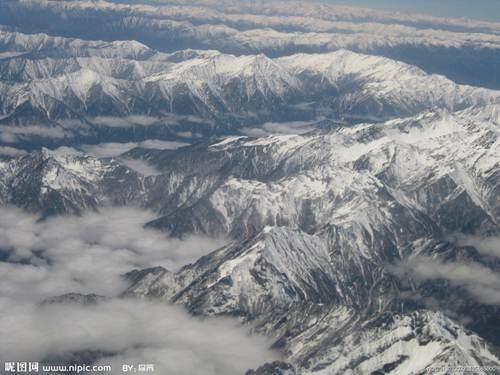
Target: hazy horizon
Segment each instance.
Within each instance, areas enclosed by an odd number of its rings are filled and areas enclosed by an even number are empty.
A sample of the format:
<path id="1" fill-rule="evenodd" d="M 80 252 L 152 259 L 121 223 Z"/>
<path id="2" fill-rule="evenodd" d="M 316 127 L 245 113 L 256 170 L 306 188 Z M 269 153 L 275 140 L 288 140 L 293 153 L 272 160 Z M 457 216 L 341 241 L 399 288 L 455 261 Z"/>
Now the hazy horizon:
<path id="1" fill-rule="evenodd" d="M 467 18 L 488 21 L 500 22 L 500 0 L 477 0 L 473 2 L 466 0 L 442 0 L 438 1 L 428 0 L 422 0 L 417 2 L 409 0 L 322 0 L 326 2 L 380 9 L 407 12 L 416 12 L 435 16 L 453 18 Z"/>

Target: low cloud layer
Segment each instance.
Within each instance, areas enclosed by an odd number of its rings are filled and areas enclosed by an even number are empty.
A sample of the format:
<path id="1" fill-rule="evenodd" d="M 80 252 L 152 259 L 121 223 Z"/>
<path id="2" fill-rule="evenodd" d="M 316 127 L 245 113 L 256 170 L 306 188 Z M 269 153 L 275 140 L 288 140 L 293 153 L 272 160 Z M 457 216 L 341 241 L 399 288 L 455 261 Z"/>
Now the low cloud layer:
<path id="1" fill-rule="evenodd" d="M 113 300 L 90 306 L 68 305 L 48 305 L 44 306 L 22 305 L 13 305 L 4 300 L 0 304 L 0 333 L 3 338 L 0 343 L 0 353 L 9 360 L 26 361 L 39 361 L 55 353 L 59 354 L 80 352 L 89 349 L 111 353 L 115 356 L 101 358 L 99 363 L 112 366 L 114 374 L 121 374 L 122 364 L 130 364 L 151 363 L 155 365 L 155 373 L 162 374 L 191 375 L 231 375 L 241 373 L 264 362 L 276 359 L 279 355 L 266 349 L 271 343 L 263 337 L 249 335 L 246 329 L 233 320 L 225 319 L 211 319 L 201 320 L 191 317 L 180 307 L 148 301 L 132 300 Z"/>
<path id="2" fill-rule="evenodd" d="M 21 156 L 26 154 L 27 153 L 25 150 L 7 146 L 0 146 L 0 156 L 15 157 Z"/>
<path id="3" fill-rule="evenodd" d="M 16 142 L 33 138 L 58 139 L 70 136 L 72 135 L 60 127 L 50 127 L 42 126 L 30 125 L 28 126 L 0 126 L 0 141 L 7 143 L 16 143 Z"/>
<path id="4" fill-rule="evenodd" d="M 247 127 L 241 129 L 242 133 L 247 134 L 245 135 L 256 137 L 260 137 L 267 136 L 273 134 L 303 134 L 311 131 L 315 129 L 314 124 L 316 123 L 313 121 L 296 121 L 292 122 L 269 122 L 265 123 L 260 127 L 251 128 Z"/>
<path id="5" fill-rule="evenodd" d="M 151 229 L 145 229 L 144 224 L 156 218 L 155 214 L 149 211 L 130 208 L 105 209 L 98 213 L 91 212 L 78 217 L 56 217 L 41 222 L 37 216 L 25 213 L 15 208 L 0 208 L 0 249 L 8 250 L 7 263 L 0 263 L 0 292 L 10 294 L 12 289 L 17 293 L 28 293 L 27 298 L 44 298 L 51 295 L 72 292 L 86 293 L 91 292 L 108 295 L 116 294 L 123 288 L 120 275 L 132 269 L 161 266 L 173 271 L 222 245 L 224 241 L 198 237 L 192 237 L 185 240 L 169 239 L 161 232 Z M 15 284 L 22 283 L 36 281 L 34 286 L 18 291 Z"/>
<path id="6" fill-rule="evenodd" d="M 464 288 L 471 296 L 481 303 L 493 305 L 500 305 L 500 274 L 486 267 L 474 262 L 442 262 L 441 260 L 423 256 L 419 256 L 390 269 L 392 272 L 400 277 L 410 277 L 420 282 L 430 280 L 447 280 L 452 286 Z"/>
<path id="7" fill-rule="evenodd" d="M 143 175 L 144 176 L 152 176 L 159 175 L 162 173 L 158 169 L 153 166 L 145 161 L 140 159 L 121 158 L 120 160 L 122 164 L 126 165 L 129 168 Z"/>
<path id="8" fill-rule="evenodd" d="M 449 238 L 451 241 L 455 243 L 459 246 L 471 246 L 477 249 L 480 254 L 496 257 L 500 257 L 500 237 L 486 237 L 475 235 L 466 235 L 458 233 Z"/>
<path id="9" fill-rule="evenodd" d="M 152 139 L 139 142 L 135 142 L 117 143 L 119 142 L 102 143 L 94 145 L 82 145 L 78 148 L 86 153 L 98 157 L 114 157 L 122 154 L 134 148 L 139 147 L 151 149 L 176 149 L 188 145 L 187 143 L 171 141 L 154 140 Z"/>
<path id="10" fill-rule="evenodd" d="M 92 123 L 99 126 L 111 127 L 122 128 L 126 128 L 136 126 L 150 126 L 158 123 L 160 120 L 159 118 L 147 116 L 139 115 L 133 115 L 135 116 L 121 117 L 115 117 L 101 116 L 91 119 Z"/>
<path id="11" fill-rule="evenodd" d="M 100 213 L 90 212 L 79 217 L 67 216 L 40 221 L 38 217 L 14 208 L 0 208 L 0 312 L 0 357 L 15 361 L 39 361 L 50 356 L 57 356 L 88 350 L 98 350 L 115 356 L 102 358 L 100 363 L 113 365 L 113 373 L 120 374 L 122 364 L 154 363 L 157 373 L 187 375 L 233 374 L 242 373 L 247 369 L 277 358 L 277 353 L 268 350 L 270 342 L 262 337 L 252 336 L 237 321 L 228 319 L 211 319 L 201 320 L 191 317 L 182 307 L 151 301 L 114 299 L 126 286 L 120 275 L 133 269 L 161 265 L 171 270 L 175 270 L 224 244 L 224 240 L 193 237 L 184 241 L 168 238 L 161 232 L 144 228 L 145 223 L 156 217 L 152 212 L 132 208 L 104 209 Z M 64 304 L 40 305 L 41 300 L 70 292 L 95 293 L 111 297 L 108 301 L 93 305 Z"/>
<path id="12" fill-rule="evenodd" d="M 151 139 L 140 142 L 114 143 L 103 143 L 95 145 L 82 145 L 78 147 L 85 153 L 100 158 L 117 157 L 137 147 L 151 149 L 170 150 L 189 145 L 187 143 L 172 141 L 166 141 Z M 159 170 L 144 160 L 125 157 L 120 157 L 120 162 L 135 171 L 145 176 L 152 176 L 162 174 Z M 67 147 L 61 147 L 60 150 L 69 153 L 74 152 L 79 153 L 79 151 L 75 149 L 70 149 Z"/>

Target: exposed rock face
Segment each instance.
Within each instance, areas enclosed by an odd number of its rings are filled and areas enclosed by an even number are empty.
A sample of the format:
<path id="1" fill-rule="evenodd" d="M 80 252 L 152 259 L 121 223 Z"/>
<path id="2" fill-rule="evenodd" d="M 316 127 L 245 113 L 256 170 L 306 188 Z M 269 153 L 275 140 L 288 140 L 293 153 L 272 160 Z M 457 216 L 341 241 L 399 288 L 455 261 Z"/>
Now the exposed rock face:
<path id="1" fill-rule="evenodd" d="M 96 209 L 99 205 L 108 204 L 123 204 L 131 200 L 131 196 L 141 192 L 141 177 L 130 169 L 111 160 L 101 160 L 83 155 L 66 154 L 61 152 L 43 149 L 41 150 L 0 165 L 2 171 L 1 194 L 0 201 L 18 206 L 33 212 L 41 212 L 45 215 L 50 215 L 66 213 L 78 213 L 86 209 Z"/>
<path id="2" fill-rule="evenodd" d="M 262 366 L 255 370 L 249 370 L 245 375 L 295 375 L 296 372 L 291 364 L 277 361 L 272 363 L 266 364 Z"/>

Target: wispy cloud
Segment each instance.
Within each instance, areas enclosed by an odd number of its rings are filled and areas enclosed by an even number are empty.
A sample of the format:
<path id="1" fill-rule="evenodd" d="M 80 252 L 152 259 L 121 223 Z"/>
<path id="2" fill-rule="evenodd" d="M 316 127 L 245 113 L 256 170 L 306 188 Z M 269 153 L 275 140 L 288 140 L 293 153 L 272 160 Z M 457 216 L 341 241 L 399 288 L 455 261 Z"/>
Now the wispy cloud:
<path id="1" fill-rule="evenodd" d="M 161 171 L 160 171 L 152 165 L 143 160 L 139 159 L 120 158 L 120 162 L 128 167 L 133 170 L 143 175 L 144 176 L 153 176 L 161 174 Z"/>
<path id="2" fill-rule="evenodd" d="M 263 128 L 270 133 L 287 134 L 302 134 L 310 131 L 314 129 L 312 122 L 308 121 L 296 121 L 294 122 L 284 122 L 286 123 L 269 122 L 264 124 Z"/>
<path id="3" fill-rule="evenodd" d="M 21 156 L 27 153 L 27 151 L 25 150 L 7 146 L 0 146 L 0 155 L 2 155 L 10 157 L 14 157 Z"/>
<path id="4" fill-rule="evenodd" d="M 410 277 L 420 282 L 430 280 L 446 280 L 453 286 L 463 288 L 472 296 L 477 300 L 482 303 L 494 305 L 500 305 L 500 274 L 486 267 L 472 261 L 468 262 L 463 261 L 449 262 L 444 262 L 441 260 L 424 256 L 419 256 L 389 268 L 395 274 L 400 277 Z"/>
<path id="5" fill-rule="evenodd" d="M 116 142 L 102 143 L 94 145 L 82 145 L 77 147 L 86 153 L 98 157 L 114 157 L 122 154 L 136 147 L 141 147 L 151 149 L 176 149 L 188 145 L 187 143 L 172 141 L 167 141 L 151 139 L 139 142 L 128 142 L 122 143 Z"/>
<path id="6" fill-rule="evenodd" d="M 296 121 L 292 122 L 269 122 L 265 123 L 260 127 L 246 127 L 241 129 L 242 133 L 249 136 L 258 137 L 265 136 L 273 134 L 303 134 L 311 131 L 315 129 L 314 125 L 314 121 Z"/>
<path id="7" fill-rule="evenodd" d="M 457 233 L 450 237 L 450 240 L 455 243 L 459 246 L 470 246 L 475 248 L 482 254 L 496 257 L 500 257 L 500 237 L 488 237 L 476 235 L 468 235 Z"/>
<path id="8" fill-rule="evenodd" d="M 6 143 L 14 143 L 20 140 L 30 139 L 35 137 L 53 139 L 60 139 L 71 135 L 63 129 L 59 127 L 48 127 L 32 125 L 27 126 L 0 126 L 0 140 Z"/>
<path id="9" fill-rule="evenodd" d="M 159 118 L 141 115 L 134 115 L 132 116 L 122 117 L 118 117 L 100 116 L 90 119 L 91 122 L 96 125 L 110 127 L 125 128 L 135 126 L 150 126 L 155 124 L 159 122 Z"/>

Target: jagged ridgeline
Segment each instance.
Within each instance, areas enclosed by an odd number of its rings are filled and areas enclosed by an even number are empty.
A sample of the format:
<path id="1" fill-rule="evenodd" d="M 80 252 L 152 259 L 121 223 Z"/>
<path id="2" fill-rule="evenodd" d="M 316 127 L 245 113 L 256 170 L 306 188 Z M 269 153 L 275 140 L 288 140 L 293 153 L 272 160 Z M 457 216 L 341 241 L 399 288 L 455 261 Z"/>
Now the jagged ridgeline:
<path id="1" fill-rule="evenodd" d="M 34 310 L 70 307 L 80 317 L 108 310 L 116 303 L 127 311 L 132 305 L 180 307 L 199 328 L 213 317 L 237 322 L 256 336 L 269 338 L 259 344 L 274 353 L 246 369 L 248 375 L 424 374 L 439 368 L 500 369 L 500 23 L 409 15 L 333 6 L 324 3 L 206 1 L 66 1 L 42 0 L 0 1 L 0 208 L 16 219 L 0 220 L 0 265 L 5 266 L 6 285 L 21 285 L 13 275 L 30 266 L 53 278 L 54 295 L 29 303 L 0 288 L 0 296 L 14 306 L 31 306 Z M 205 239 L 225 239 L 226 244 L 179 269 L 168 269 L 160 256 L 151 256 L 147 262 L 129 262 L 113 295 L 100 295 L 94 290 L 66 291 L 57 262 L 45 248 L 14 240 L 12 222 L 18 219 L 13 212 L 21 212 L 17 225 L 25 229 L 29 216 L 33 227 L 42 226 L 56 218 L 86 218 L 112 208 L 148 210 L 142 231 L 165 241 L 185 241 L 195 235 Z M 44 353 L 44 359 L 98 363 L 125 355 L 139 347 L 145 357 L 151 354 L 147 345 L 129 348 L 125 338 L 114 352 L 89 347 Z M 117 263 L 134 250 L 121 242 L 116 250 Z M 85 237 L 85 247 L 100 246 L 98 234 L 78 235 Z M 206 364 L 228 375 L 235 367 Z M 164 350 L 158 358 L 171 355 L 159 339 L 154 344 Z M 39 228 L 32 237 L 42 243 L 46 238 Z M 0 317 L 13 317 L 0 304 Z"/>
<path id="2" fill-rule="evenodd" d="M 379 122 L 394 118 L 411 116 L 432 108 L 440 108 L 455 111 L 474 105 L 485 105 L 499 102 L 498 91 L 458 84 L 443 76 L 432 75 L 421 69 L 395 60 L 343 50 L 321 54 L 298 54 L 277 58 L 262 55 L 235 56 L 213 51 L 192 50 L 169 53 L 163 53 L 135 41 L 92 41 L 7 31 L 0 31 L 0 88 L 0 126 L 3 132 L 2 143 L 30 149 L 45 146 L 77 145 L 81 143 L 140 140 L 149 139 L 185 140 L 188 133 L 204 136 L 257 133 L 271 124 L 283 124 L 280 131 L 285 131 L 288 122 L 305 124 L 302 129 L 335 127 L 365 122 Z M 40 131 L 35 125 L 44 127 Z"/>

